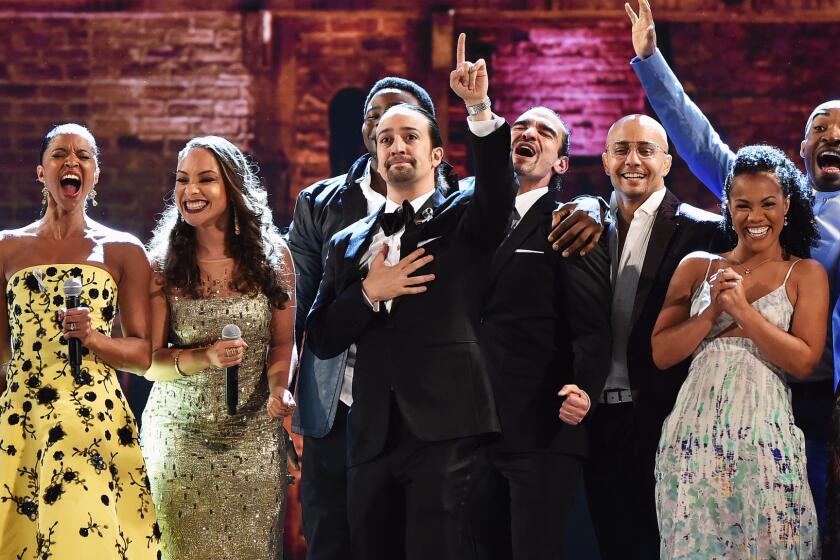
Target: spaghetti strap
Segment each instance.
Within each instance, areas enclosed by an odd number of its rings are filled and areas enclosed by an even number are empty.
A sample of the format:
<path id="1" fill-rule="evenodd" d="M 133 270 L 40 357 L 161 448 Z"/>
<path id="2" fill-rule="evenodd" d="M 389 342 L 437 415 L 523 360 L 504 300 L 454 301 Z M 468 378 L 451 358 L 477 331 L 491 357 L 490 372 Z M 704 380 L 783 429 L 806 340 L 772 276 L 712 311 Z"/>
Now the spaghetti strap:
<path id="1" fill-rule="evenodd" d="M 705 271 L 704 281 L 708 281 L 709 277 L 709 273 L 711 269 L 712 264 L 714 260 L 713 256 L 709 258 L 709 264 L 708 264 L 706 272 Z"/>
<path id="2" fill-rule="evenodd" d="M 782 286 L 786 286 L 786 284 L 791 273 L 795 265 L 803 259 L 797 259 L 791 264 L 783 282 Z"/>

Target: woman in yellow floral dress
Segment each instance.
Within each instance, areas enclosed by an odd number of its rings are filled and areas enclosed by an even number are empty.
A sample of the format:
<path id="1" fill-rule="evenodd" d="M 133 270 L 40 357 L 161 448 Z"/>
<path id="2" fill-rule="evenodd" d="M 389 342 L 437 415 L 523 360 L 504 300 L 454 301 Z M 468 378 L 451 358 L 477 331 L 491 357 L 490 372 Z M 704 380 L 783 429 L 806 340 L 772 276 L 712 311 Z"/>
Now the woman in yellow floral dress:
<path id="1" fill-rule="evenodd" d="M 141 244 L 131 235 L 106 228 L 90 219 L 85 212 L 87 200 L 94 200 L 99 173 L 97 143 L 86 128 L 73 124 L 56 127 L 44 139 L 37 176 L 43 187 L 44 213 L 39 220 L 20 229 L 0 232 L 0 263 L 3 285 L 0 295 L 0 358 L 6 387 L 0 398 L 0 558 L 28 560 L 118 559 L 141 560 L 158 558 L 159 534 L 134 419 L 117 380 L 116 369 L 143 373 L 150 363 L 148 283 L 151 272 Z M 63 283 L 72 277 L 82 282 L 81 305 L 64 313 Z M 78 338 L 83 346 L 81 369 L 73 374 L 68 364 L 68 339 Z M 122 339 L 109 337 L 117 306 L 121 308 Z"/>

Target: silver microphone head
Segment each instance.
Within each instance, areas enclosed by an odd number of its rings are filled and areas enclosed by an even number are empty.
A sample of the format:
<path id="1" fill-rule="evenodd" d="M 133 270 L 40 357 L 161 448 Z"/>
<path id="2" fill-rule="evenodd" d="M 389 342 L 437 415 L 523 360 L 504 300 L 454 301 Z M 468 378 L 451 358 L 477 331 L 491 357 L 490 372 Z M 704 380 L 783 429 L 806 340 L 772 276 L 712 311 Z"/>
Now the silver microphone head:
<path id="1" fill-rule="evenodd" d="M 233 324 L 228 324 L 223 327 L 221 335 L 221 339 L 226 340 L 235 340 L 241 338 L 241 330 L 237 325 Z"/>
<path id="2" fill-rule="evenodd" d="M 63 289 L 65 297 L 77 297 L 81 295 L 82 289 L 82 285 L 80 281 L 76 278 L 70 278 L 63 283 Z"/>

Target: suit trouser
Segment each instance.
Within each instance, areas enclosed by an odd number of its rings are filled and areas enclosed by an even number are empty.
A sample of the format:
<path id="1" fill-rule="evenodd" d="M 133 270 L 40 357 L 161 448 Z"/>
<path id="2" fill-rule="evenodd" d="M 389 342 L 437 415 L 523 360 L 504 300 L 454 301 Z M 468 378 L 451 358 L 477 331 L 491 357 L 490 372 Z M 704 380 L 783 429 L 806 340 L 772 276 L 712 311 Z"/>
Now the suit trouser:
<path id="1" fill-rule="evenodd" d="M 656 514 L 654 469 L 656 449 L 661 429 L 661 420 L 657 431 L 652 426 L 657 422 L 636 413 L 633 403 L 599 404 L 587 424 L 590 437 L 589 460 L 584 468 L 584 478 L 589 508 L 601 555 L 602 560 L 651 560 L 659 557 L 659 534 Z"/>
<path id="2" fill-rule="evenodd" d="M 582 467 L 582 459 L 577 456 L 563 453 L 503 451 L 492 445 L 488 453 L 490 466 L 486 477 L 477 490 L 478 495 L 473 508 L 475 531 L 480 560 L 557 560 L 565 557 L 565 530 L 568 515 Z"/>
<path id="3" fill-rule="evenodd" d="M 339 402 L 334 422 L 330 431 L 323 438 L 304 437 L 304 451 L 300 493 L 304 536 L 307 542 L 307 560 L 345 560 L 350 546 L 350 538 L 347 520 L 347 467 L 346 428 L 348 408 L 344 403 Z"/>
<path id="4" fill-rule="evenodd" d="M 421 441 L 410 432 L 392 400 L 388 440 L 382 453 L 371 461 L 351 466 L 348 472 L 348 508 L 352 556 L 356 560 L 429 560 L 468 560 L 473 557 L 473 541 L 468 520 L 467 511 L 476 478 L 484 467 L 484 437 L 477 436 L 434 442 Z"/>
<path id="5" fill-rule="evenodd" d="M 792 409 L 796 425 L 802 430 L 806 447 L 808 477 L 821 532 L 822 534 L 826 525 L 828 450 L 832 420 L 832 410 L 834 406 L 834 392 L 833 379 L 821 380 L 822 381 L 790 383 Z"/>

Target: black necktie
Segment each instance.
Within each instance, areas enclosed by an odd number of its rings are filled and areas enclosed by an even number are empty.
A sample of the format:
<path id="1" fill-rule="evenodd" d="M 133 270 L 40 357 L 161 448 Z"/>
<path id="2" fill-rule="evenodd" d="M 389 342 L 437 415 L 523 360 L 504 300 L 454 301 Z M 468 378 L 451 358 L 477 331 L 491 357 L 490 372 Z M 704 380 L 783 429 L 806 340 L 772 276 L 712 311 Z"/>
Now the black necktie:
<path id="1" fill-rule="evenodd" d="M 515 207 L 511 213 L 509 220 L 508 226 L 506 230 L 505 237 L 509 236 L 517 225 L 521 219 L 521 217 L 517 209 Z"/>
<path id="2" fill-rule="evenodd" d="M 390 236 L 395 234 L 405 227 L 414 222 L 414 210 L 410 202 L 407 199 L 396 211 L 388 213 L 383 213 L 380 217 L 379 221 L 383 231 L 386 236 Z"/>

